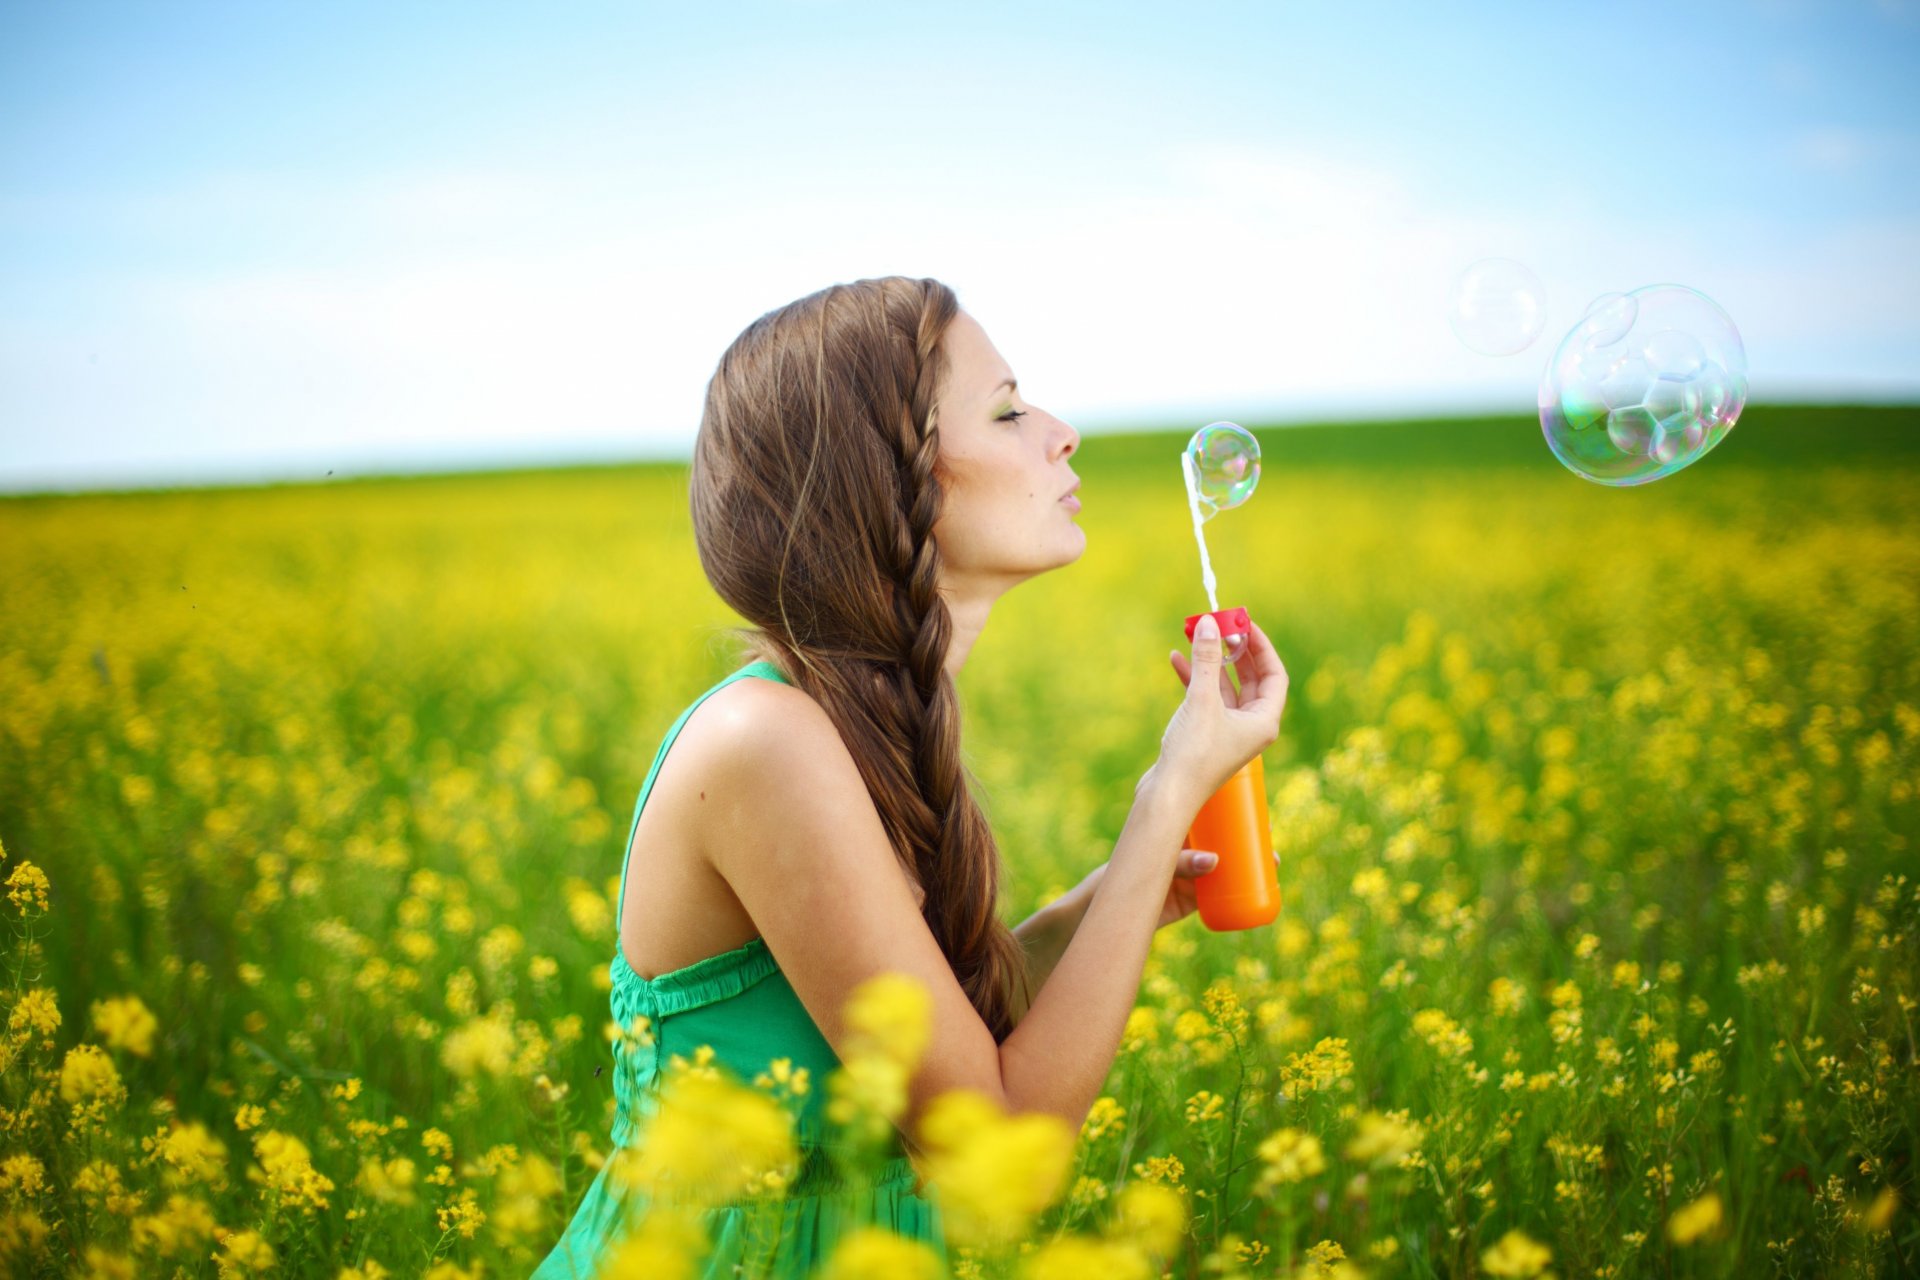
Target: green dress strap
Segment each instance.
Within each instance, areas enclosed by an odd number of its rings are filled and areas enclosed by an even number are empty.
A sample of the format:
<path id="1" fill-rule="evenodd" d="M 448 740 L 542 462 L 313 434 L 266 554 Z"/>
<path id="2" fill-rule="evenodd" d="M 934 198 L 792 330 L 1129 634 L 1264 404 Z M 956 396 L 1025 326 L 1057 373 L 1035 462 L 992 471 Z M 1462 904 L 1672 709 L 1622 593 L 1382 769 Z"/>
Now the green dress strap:
<path id="1" fill-rule="evenodd" d="M 791 684 L 775 665 L 763 660 L 750 663 L 731 673 L 701 694 L 682 711 L 666 732 L 640 789 L 626 841 L 622 846 L 623 853 L 619 895 L 616 901 L 615 938 L 616 956 L 620 955 L 619 946 L 620 928 L 624 908 L 625 890 L 633 840 L 641 814 L 669 748 L 692 714 L 708 697 L 740 679 L 750 676 L 760 676 L 784 684 Z"/>

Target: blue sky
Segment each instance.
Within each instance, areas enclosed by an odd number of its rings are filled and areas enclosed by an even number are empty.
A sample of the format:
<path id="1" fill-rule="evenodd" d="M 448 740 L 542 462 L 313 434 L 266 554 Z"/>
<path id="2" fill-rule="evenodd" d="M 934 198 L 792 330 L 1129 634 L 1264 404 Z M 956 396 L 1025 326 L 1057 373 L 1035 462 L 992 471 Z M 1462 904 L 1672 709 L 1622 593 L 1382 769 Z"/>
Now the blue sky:
<path id="1" fill-rule="evenodd" d="M 718 354 L 758 314 L 829 283 L 894 272 L 943 278 L 992 336 L 1031 399 L 1093 434 L 1127 427 L 1530 409 L 1553 344 L 1595 294 L 1676 280 L 1714 296 L 1741 327 L 1755 398 L 1920 399 L 1920 11 L 1906 3 L 1447 6 L 1320 4 L 882 6 L 814 0 L 720 6 L 0 3 L 0 490 L 341 474 L 521 461 L 686 456 Z M 1444 323 L 1449 281 L 1490 254 L 1524 261 L 1543 282 L 1547 331 L 1519 355 L 1488 358 L 1464 348 Z"/>

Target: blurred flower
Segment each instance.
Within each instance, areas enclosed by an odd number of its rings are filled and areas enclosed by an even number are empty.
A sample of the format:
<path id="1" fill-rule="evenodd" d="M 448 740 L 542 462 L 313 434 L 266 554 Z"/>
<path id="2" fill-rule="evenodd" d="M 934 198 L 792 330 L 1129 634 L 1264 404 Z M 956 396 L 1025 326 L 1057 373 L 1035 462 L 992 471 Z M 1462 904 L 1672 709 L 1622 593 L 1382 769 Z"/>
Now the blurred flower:
<path id="1" fill-rule="evenodd" d="M 972 1089 L 956 1089 L 936 1097 L 921 1116 L 918 1132 L 925 1154 L 925 1177 L 939 1204 L 949 1237 L 958 1243 L 987 1248 L 1003 1246 L 1022 1237 L 1034 1216 L 1045 1210 L 1060 1195 L 1071 1168 L 1076 1135 L 1063 1119 L 1047 1113 L 1006 1114 L 995 1101 Z"/>
<path id="2" fill-rule="evenodd" d="M 1723 1224 L 1723 1203 L 1718 1193 L 1710 1191 L 1675 1211 L 1667 1222 L 1667 1237 L 1675 1244 L 1688 1245 L 1717 1232 Z"/>
<path id="3" fill-rule="evenodd" d="M 105 1037 L 110 1047 L 123 1049 L 142 1058 L 151 1055 L 153 1038 L 157 1029 L 157 1020 L 137 995 L 130 994 L 92 1003 L 90 1010 L 94 1030 Z"/>

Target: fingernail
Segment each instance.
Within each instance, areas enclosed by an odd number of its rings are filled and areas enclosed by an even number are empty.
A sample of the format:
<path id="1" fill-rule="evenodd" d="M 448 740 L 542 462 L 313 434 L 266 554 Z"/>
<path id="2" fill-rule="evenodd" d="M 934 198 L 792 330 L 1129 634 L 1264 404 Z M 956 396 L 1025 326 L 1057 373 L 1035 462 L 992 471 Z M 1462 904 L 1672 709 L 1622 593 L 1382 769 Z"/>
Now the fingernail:
<path id="1" fill-rule="evenodd" d="M 1202 852 L 1194 855 L 1192 862 L 1195 867 L 1202 870 L 1209 870 L 1218 864 L 1218 856 L 1209 852 Z"/>
<path id="2" fill-rule="evenodd" d="M 1218 624 L 1211 614 L 1204 615 L 1196 622 L 1195 638 L 1216 638 L 1218 633 Z"/>

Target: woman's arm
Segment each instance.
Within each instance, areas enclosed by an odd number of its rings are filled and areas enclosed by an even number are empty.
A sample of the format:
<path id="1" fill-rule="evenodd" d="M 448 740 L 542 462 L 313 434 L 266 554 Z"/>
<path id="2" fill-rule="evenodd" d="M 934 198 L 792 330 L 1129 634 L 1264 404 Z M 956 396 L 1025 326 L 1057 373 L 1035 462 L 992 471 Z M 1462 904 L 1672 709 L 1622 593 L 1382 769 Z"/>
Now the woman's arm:
<path id="1" fill-rule="evenodd" d="M 1047 980 L 1077 930 L 1109 866 L 1104 864 L 1094 868 L 1074 887 L 1015 927 L 1012 932 L 1023 943 L 1032 990 L 1037 991 Z M 1213 852 L 1186 849 L 1175 871 L 1155 929 L 1164 928 L 1193 914 L 1198 908 L 1196 882 L 1217 866 L 1218 858 Z M 1016 1025 L 1028 1006 L 1017 989 L 1010 996 Z"/>
<path id="2" fill-rule="evenodd" d="M 1090 878 L 1083 880 L 1071 890 L 1041 908 L 1011 930 L 1021 942 L 1026 955 L 1030 987 L 1035 993 L 1043 986 L 1070 942 L 1084 914 L 1091 895 Z M 1011 998 L 1015 1024 L 1025 1015 L 1029 1006 L 1016 982 Z"/>

